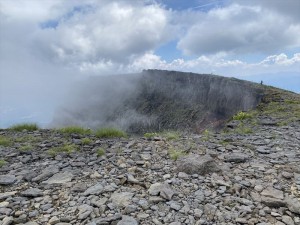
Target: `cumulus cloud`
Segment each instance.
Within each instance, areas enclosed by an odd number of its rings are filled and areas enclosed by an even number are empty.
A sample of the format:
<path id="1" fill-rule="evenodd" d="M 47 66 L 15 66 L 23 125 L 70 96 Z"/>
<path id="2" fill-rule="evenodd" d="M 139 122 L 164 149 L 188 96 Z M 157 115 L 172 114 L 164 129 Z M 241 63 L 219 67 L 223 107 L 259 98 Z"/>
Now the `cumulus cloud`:
<path id="1" fill-rule="evenodd" d="M 217 54 L 217 53 L 238 54 L 259 53 L 270 54 L 279 52 L 287 48 L 300 46 L 300 24 L 299 20 L 296 22 L 289 17 L 271 8 L 262 7 L 262 5 L 254 4 L 248 5 L 232 4 L 226 7 L 214 9 L 210 10 L 204 18 L 197 21 L 187 29 L 186 34 L 182 37 L 178 43 L 178 48 L 188 55 Z"/>

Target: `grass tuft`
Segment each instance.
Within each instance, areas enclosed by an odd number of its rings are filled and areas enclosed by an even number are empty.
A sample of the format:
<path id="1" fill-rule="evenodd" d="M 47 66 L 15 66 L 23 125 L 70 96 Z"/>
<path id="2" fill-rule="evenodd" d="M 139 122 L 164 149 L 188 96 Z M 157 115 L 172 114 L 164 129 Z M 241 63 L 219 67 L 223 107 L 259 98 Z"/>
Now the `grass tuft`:
<path id="1" fill-rule="evenodd" d="M 66 144 L 66 145 L 58 147 L 54 147 L 50 149 L 47 151 L 51 156 L 55 156 L 60 153 L 64 153 L 71 154 L 73 152 L 77 151 L 78 149 L 78 147 L 74 144 Z"/>
<path id="2" fill-rule="evenodd" d="M 95 133 L 95 134 L 98 138 L 102 138 L 119 137 L 127 137 L 127 134 L 123 131 L 113 128 L 100 128 L 102 129 L 98 129 Z"/>
<path id="3" fill-rule="evenodd" d="M 78 134 L 85 135 L 90 134 L 92 133 L 90 129 L 86 129 L 78 126 L 68 126 L 70 127 L 65 127 L 58 130 L 60 132 L 64 134 Z"/>
<path id="4" fill-rule="evenodd" d="M 105 155 L 105 150 L 102 148 L 98 148 L 96 152 L 98 154 L 96 155 L 100 157 L 104 155 Z"/>
<path id="5" fill-rule="evenodd" d="M 235 115 L 233 117 L 234 120 L 242 120 L 250 118 L 252 118 L 252 115 L 248 113 L 244 112 L 240 112 Z"/>
<path id="6" fill-rule="evenodd" d="M 10 139 L 3 136 L 0 136 L 0 146 L 2 146 L 7 147 L 11 145 L 12 143 Z"/>
<path id="7" fill-rule="evenodd" d="M 33 123 L 22 123 L 24 124 L 19 124 L 11 126 L 9 129 L 15 131 L 19 131 L 19 132 L 24 130 L 29 131 L 35 131 L 39 129 L 38 125 Z"/>
<path id="8" fill-rule="evenodd" d="M 181 157 L 185 156 L 186 154 L 184 151 L 172 148 L 169 149 L 169 154 L 171 159 L 176 161 L 177 160 Z"/>
<path id="9" fill-rule="evenodd" d="M 158 136 L 158 133 L 153 132 L 151 133 L 146 133 L 145 132 L 144 137 L 150 139 Z"/>
<path id="10" fill-rule="evenodd" d="M 92 143 L 92 140 L 89 138 L 82 138 L 81 141 L 82 145 L 88 145 Z"/>
<path id="11" fill-rule="evenodd" d="M 1 159 L 0 160 L 0 168 L 6 165 L 7 163 L 5 160 Z"/>

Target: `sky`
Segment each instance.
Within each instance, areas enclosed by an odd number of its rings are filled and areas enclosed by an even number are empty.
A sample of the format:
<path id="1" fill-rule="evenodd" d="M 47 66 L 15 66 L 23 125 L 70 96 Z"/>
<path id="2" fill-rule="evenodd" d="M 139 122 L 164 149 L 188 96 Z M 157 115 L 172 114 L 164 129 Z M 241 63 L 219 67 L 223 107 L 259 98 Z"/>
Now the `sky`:
<path id="1" fill-rule="evenodd" d="M 43 126 L 50 122 L 56 108 L 63 103 L 64 97 L 73 84 L 90 76 L 138 72 L 144 69 L 155 69 L 174 70 L 199 73 L 208 73 L 260 82 L 300 93 L 300 0 L 151 0 L 0 0 L 0 127 L 4 128 L 16 123 L 36 122 Z"/>

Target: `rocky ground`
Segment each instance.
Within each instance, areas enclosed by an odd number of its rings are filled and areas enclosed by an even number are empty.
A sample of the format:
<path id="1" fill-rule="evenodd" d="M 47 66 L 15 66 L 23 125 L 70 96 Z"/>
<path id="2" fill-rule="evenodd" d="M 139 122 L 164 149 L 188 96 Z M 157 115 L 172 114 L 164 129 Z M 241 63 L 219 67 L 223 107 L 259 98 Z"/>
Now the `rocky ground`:
<path id="1" fill-rule="evenodd" d="M 300 102 L 279 98 L 276 103 L 267 103 L 251 114 L 251 118 L 241 118 L 228 122 L 226 129 L 217 133 L 206 131 L 200 135 L 183 135 L 171 138 L 159 136 L 148 138 L 140 137 L 117 139 L 100 139 L 92 135 L 66 134 L 52 130 L 38 130 L 33 132 L 5 130 L 0 131 L 1 139 L 8 138 L 14 142 L 0 145 L 0 158 L 2 158 L 0 172 L 0 225 L 25 224 L 29 225 L 44 224 L 66 225 L 71 224 L 115 224 L 120 225 L 151 224 L 170 224 L 174 225 L 187 224 L 221 224 L 300 225 L 300 118 L 298 113 Z"/>

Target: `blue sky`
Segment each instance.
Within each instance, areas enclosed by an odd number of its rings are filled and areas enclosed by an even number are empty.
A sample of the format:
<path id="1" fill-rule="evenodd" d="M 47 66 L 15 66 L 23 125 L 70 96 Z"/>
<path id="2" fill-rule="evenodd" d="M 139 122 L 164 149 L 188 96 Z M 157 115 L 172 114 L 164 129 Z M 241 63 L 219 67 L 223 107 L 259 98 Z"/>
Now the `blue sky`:
<path id="1" fill-rule="evenodd" d="M 175 70 L 200 73 L 210 73 L 254 81 L 276 86 L 300 93 L 300 1 L 294 0 L 178 0 L 74 0 L 70 1 L 58 0 L 0 0 L 0 127 L 5 127 L 22 122 L 37 122 L 42 125 L 49 123 L 57 107 L 67 98 L 66 94 L 72 87 L 73 82 L 83 80 L 90 76 L 100 76 L 106 74 L 139 72 L 145 69 L 156 69 Z"/>

